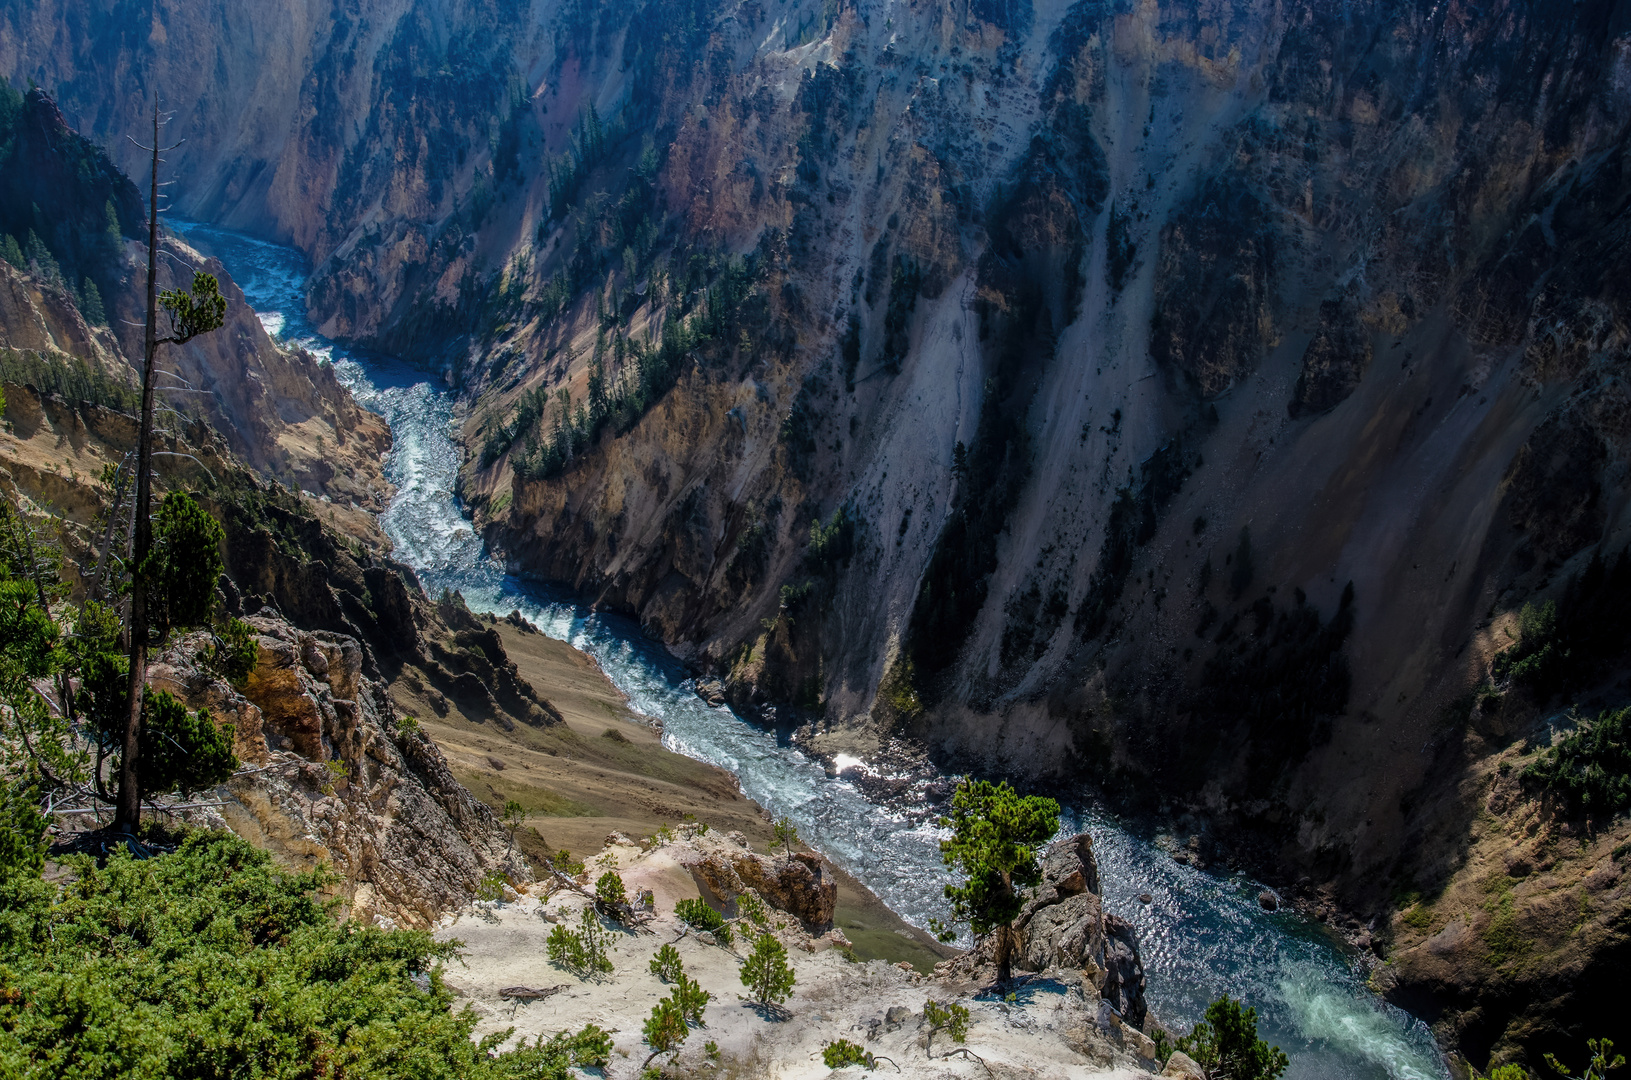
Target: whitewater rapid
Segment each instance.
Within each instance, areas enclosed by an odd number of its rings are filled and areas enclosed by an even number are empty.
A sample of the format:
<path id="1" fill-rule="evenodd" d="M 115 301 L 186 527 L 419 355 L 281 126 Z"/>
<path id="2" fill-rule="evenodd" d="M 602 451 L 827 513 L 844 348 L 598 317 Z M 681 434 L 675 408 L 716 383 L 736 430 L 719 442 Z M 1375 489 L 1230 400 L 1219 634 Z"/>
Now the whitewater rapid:
<path id="1" fill-rule="evenodd" d="M 386 418 L 395 439 L 384 471 L 399 490 L 380 520 L 398 559 L 414 568 L 433 595 L 444 588 L 459 590 L 472 610 L 503 614 L 517 609 L 540 629 L 592 656 L 639 713 L 659 719 L 669 748 L 733 772 L 746 795 L 774 813 L 791 817 L 805 840 L 873 890 L 890 908 L 918 927 L 947 914 L 936 826 L 893 807 L 872 802 L 777 735 L 697 698 L 689 672 L 630 620 L 590 611 L 570 598 L 508 574 L 489 557 L 454 494 L 460 460 L 451 397 L 431 374 L 393 359 L 346 349 L 317 335 L 304 316 L 305 262 L 300 252 L 206 225 L 180 225 L 186 239 L 222 260 L 269 332 L 329 360 L 362 404 Z M 1322 927 L 1288 910 L 1265 912 L 1256 899 L 1263 886 L 1243 875 L 1216 876 L 1175 860 L 1176 838 L 1139 835 L 1085 801 L 1065 808 L 1063 832 L 1091 831 L 1101 871 L 1106 909 L 1127 918 L 1138 931 L 1152 1013 L 1171 1028 L 1187 1031 L 1213 999 L 1226 992 L 1259 1007 L 1260 1033 L 1291 1056 L 1287 1080 L 1448 1080 L 1448 1071 L 1426 1025 L 1369 992 L 1359 966 Z"/>

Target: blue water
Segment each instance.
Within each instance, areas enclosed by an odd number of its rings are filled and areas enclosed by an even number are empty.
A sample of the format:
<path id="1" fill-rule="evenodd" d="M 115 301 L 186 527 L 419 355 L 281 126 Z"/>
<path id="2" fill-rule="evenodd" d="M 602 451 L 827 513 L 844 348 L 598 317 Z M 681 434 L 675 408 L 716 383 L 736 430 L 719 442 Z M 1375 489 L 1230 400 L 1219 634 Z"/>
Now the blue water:
<path id="1" fill-rule="evenodd" d="M 869 801 L 853 786 L 766 730 L 698 698 L 685 668 L 630 620 L 589 611 L 569 598 L 510 575 L 486 553 L 453 495 L 459 460 L 451 398 L 433 376 L 399 361 L 346 349 L 317 335 L 304 316 L 305 260 L 293 250 L 206 226 L 181 225 L 187 239 L 220 258 L 270 332 L 328 359 L 362 404 L 385 417 L 396 439 L 384 471 L 399 490 L 381 520 L 399 559 L 414 568 L 433 595 L 445 587 L 461 591 L 471 609 L 504 614 L 516 609 L 545 632 L 591 655 L 639 713 L 659 719 L 669 748 L 732 771 L 745 794 L 775 814 L 791 816 L 806 841 L 863 882 L 902 917 L 919 926 L 946 915 L 937 828 L 921 816 Z M 1371 995 L 1353 961 L 1318 925 L 1290 912 L 1265 913 L 1256 900 L 1262 885 L 1242 875 L 1217 876 L 1172 859 L 1173 837 L 1137 835 L 1103 811 L 1086 804 L 1066 807 L 1065 832 L 1092 832 L 1108 908 L 1136 926 L 1149 981 L 1147 995 L 1153 1013 L 1171 1028 L 1187 1030 L 1211 1001 L 1224 992 L 1258 1005 L 1261 1034 L 1290 1054 L 1289 1080 L 1446 1080 L 1448 1073 L 1426 1025 Z"/>

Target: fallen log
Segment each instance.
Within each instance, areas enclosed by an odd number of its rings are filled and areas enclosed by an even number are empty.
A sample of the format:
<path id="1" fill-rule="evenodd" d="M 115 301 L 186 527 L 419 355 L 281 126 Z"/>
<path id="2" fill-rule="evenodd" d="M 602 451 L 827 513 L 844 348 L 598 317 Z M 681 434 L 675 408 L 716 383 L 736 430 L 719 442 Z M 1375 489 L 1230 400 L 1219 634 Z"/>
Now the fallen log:
<path id="1" fill-rule="evenodd" d="M 546 988 L 531 987 L 522 985 L 511 986 L 500 989 L 499 994 L 501 998 L 521 1000 L 539 1000 L 544 999 L 569 988 L 568 983 Z"/>

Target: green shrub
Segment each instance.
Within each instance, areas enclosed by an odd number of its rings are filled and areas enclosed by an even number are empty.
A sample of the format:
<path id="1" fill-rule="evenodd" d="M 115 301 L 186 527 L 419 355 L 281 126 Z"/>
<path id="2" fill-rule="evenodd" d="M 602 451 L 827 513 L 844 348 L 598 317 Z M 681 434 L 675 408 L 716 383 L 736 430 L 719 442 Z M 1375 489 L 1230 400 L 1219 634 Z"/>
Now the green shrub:
<path id="1" fill-rule="evenodd" d="M 581 860 L 574 860 L 569 850 L 562 848 L 552 853 L 548 858 L 548 865 L 556 871 L 572 878 L 576 878 L 584 873 L 585 865 Z"/>
<path id="2" fill-rule="evenodd" d="M 930 999 L 925 1002 L 923 1019 L 929 1027 L 928 1040 L 930 1044 L 935 1034 L 943 1029 L 954 1042 L 961 1043 L 966 1040 L 970 1018 L 969 1011 L 966 1006 L 956 1002 L 940 1003 Z"/>
<path id="3" fill-rule="evenodd" d="M 1622 654 L 1631 636 L 1631 552 L 1623 550 L 1612 566 L 1595 554 L 1583 571 L 1568 582 L 1560 600 L 1524 604 L 1519 612 L 1515 645 L 1496 656 L 1491 669 L 1495 680 L 1525 687 L 1543 702 L 1552 696 L 1589 683 Z"/>
<path id="4" fill-rule="evenodd" d="M 592 908 L 586 907 L 582 912 L 578 931 L 569 930 L 563 923 L 555 925 L 546 939 L 547 955 L 552 963 L 571 970 L 582 978 L 612 972 L 613 966 L 607 953 L 610 937 Z"/>
<path id="5" fill-rule="evenodd" d="M 220 784 L 231 777 L 239 764 L 233 752 L 234 734 L 231 724 L 217 725 L 207 708 L 191 712 L 167 691 L 147 687 L 144 696 L 139 742 L 139 777 L 143 796 L 179 791 L 186 794 Z"/>
<path id="6" fill-rule="evenodd" d="M 613 870 L 608 870 L 596 882 L 596 899 L 599 904 L 608 907 L 614 907 L 628 904 L 625 885 L 619 874 Z"/>
<path id="7" fill-rule="evenodd" d="M 46 847 L 44 836 L 47 820 L 37 809 L 38 793 L 31 789 L 0 785 L 0 881 L 14 874 L 37 876 L 43 870 Z"/>
<path id="8" fill-rule="evenodd" d="M 754 892 L 746 892 L 737 898 L 737 905 L 738 917 L 745 920 L 761 930 L 768 928 L 770 916 L 768 907 L 760 897 Z"/>
<path id="9" fill-rule="evenodd" d="M 590 1023 L 575 1034 L 558 1033 L 546 1041 L 541 1034 L 530 1047 L 524 1039 L 512 1050 L 492 1059 L 489 1068 L 491 1074 L 504 1080 L 571 1080 L 571 1067 L 604 1069 L 609 1063 L 613 1048 L 612 1035 Z"/>
<path id="10" fill-rule="evenodd" d="M 137 1076 L 201 1080 L 310 1075 L 316 1062 L 353 1080 L 462 1076 L 478 1080 L 565 1079 L 569 1065 L 589 1066 L 609 1055 L 609 1040 L 594 1028 L 489 1058 L 504 1034 L 473 1042 L 474 1012 L 450 1012 L 453 997 L 441 981 L 439 963 L 455 954 L 455 945 L 435 942 L 428 933 L 335 922 L 318 892 L 334 880 L 326 869 L 295 875 L 275 868 L 269 855 L 228 832 L 187 833 L 175 853 L 137 860 L 117 849 L 100 868 L 90 858 L 70 858 L 71 884 L 52 884 L 26 872 L 0 876 L 0 1063 L 0 1072 L 66 1080 L 108 1080 Z"/>
<path id="11" fill-rule="evenodd" d="M 786 949 L 772 934 L 764 933 L 756 939 L 753 950 L 743 965 L 740 976 L 743 985 L 749 989 L 751 1000 L 762 1006 L 778 1005 L 790 997 L 795 983 L 795 976 L 788 963 Z"/>
<path id="12" fill-rule="evenodd" d="M 1157 1026 L 1150 1035 L 1155 1047 L 1155 1061 L 1158 1066 L 1165 1066 L 1175 1048 L 1168 1032 L 1165 1028 Z"/>
<path id="13" fill-rule="evenodd" d="M 811 573 L 820 575 L 833 573 L 839 568 L 847 565 L 854 552 L 857 526 L 860 519 L 846 505 L 838 507 L 824 523 L 820 518 L 812 519 L 808 546 L 805 553 L 805 565 Z"/>
<path id="14" fill-rule="evenodd" d="M 676 903 L 675 912 L 676 916 L 695 930 L 712 933 L 719 943 L 728 947 L 733 943 L 733 935 L 723 916 L 698 898 L 687 898 Z"/>
<path id="15" fill-rule="evenodd" d="M 869 1069 L 875 1066 L 872 1056 L 861 1046 L 846 1039 L 839 1039 L 824 1046 L 822 1052 L 823 1063 L 830 1069 L 836 1070 L 852 1065 L 860 1065 Z"/>
<path id="16" fill-rule="evenodd" d="M 1277 1047 L 1272 1047 L 1257 1037 L 1257 1011 L 1225 995 L 1208 1006 L 1204 1019 L 1195 1025 L 1190 1035 L 1179 1038 L 1176 1047 L 1197 1061 L 1214 1080 L 1277 1080 L 1289 1065 L 1288 1057 Z"/>
<path id="17" fill-rule="evenodd" d="M 676 977 L 674 988 L 670 996 L 686 1021 L 700 1025 L 703 1023 L 703 1013 L 711 997 L 710 993 L 701 989 L 699 984 L 685 975 L 682 970 Z"/>
<path id="18" fill-rule="evenodd" d="M 1625 1057 L 1613 1053 L 1613 1041 L 1606 1039 L 1590 1039 L 1587 1044 L 1592 1056 L 1585 1073 L 1583 1077 L 1573 1078 L 1570 1070 L 1553 1055 L 1547 1052 L 1545 1059 L 1548 1067 L 1563 1075 L 1568 1080 L 1604 1080 L 1609 1071 L 1616 1070 L 1625 1065 Z"/>
<path id="19" fill-rule="evenodd" d="M 164 498 L 154 520 L 153 548 L 145 569 L 150 585 L 151 620 L 161 639 L 173 628 L 207 625 L 214 609 L 216 585 L 224 564 L 220 551 L 224 536 L 223 528 L 187 492 L 173 491 Z"/>
<path id="20" fill-rule="evenodd" d="M 476 899 L 484 901 L 496 901 L 502 898 L 504 888 L 508 883 L 508 879 L 502 872 L 495 870 L 490 870 L 483 875 L 476 887 Z"/>
<path id="21" fill-rule="evenodd" d="M 208 648 L 198 654 L 197 659 L 207 670 L 240 689 L 257 667 L 259 650 L 258 637 L 250 625 L 237 618 L 230 618 L 215 630 Z"/>
<path id="22" fill-rule="evenodd" d="M 658 1054 L 677 1053 L 689 1034 L 689 1025 L 679 1007 L 671 998 L 665 997 L 656 1003 L 649 1018 L 645 1022 L 642 1029 L 645 1041 L 653 1049 L 645 1063 L 647 1067 Z"/>
<path id="23" fill-rule="evenodd" d="M 791 858 L 791 846 L 800 842 L 800 840 L 796 827 L 789 817 L 783 816 L 775 821 L 773 828 L 773 844 L 784 846 L 784 852 L 787 857 Z"/>
<path id="24" fill-rule="evenodd" d="M 1604 713 L 1596 721 L 1583 724 L 1523 770 L 1522 777 L 1525 782 L 1542 789 L 1556 797 L 1573 816 L 1617 814 L 1631 805 L 1631 707 Z"/>
<path id="25" fill-rule="evenodd" d="M 683 973 L 681 958 L 672 944 L 664 944 L 649 963 L 649 968 L 652 974 L 667 983 L 676 981 Z"/>

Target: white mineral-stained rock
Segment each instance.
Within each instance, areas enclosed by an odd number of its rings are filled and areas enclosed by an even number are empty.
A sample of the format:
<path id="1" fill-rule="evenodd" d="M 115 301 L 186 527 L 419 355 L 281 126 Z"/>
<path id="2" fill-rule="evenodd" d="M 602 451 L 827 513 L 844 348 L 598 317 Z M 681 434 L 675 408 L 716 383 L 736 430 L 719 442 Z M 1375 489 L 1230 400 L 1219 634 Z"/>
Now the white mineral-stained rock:
<path id="1" fill-rule="evenodd" d="M 824 1044 L 844 1037 L 896 1062 L 905 1078 L 1046 1077 L 1132 1080 L 1150 1075 L 1129 1028 L 1099 1028 L 1097 992 L 1052 982 L 1021 992 L 1014 1003 L 960 995 L 959 988 L 876 960 L 857 964 L 845 960 L 834 932 L 813 937 L 791 918 L 772 931 L 785 945 L 798 983 L 783 1012 L 772 1017 L 740 1000 L 743 938 L 738 934 L 734 950 L 707 943 L 672 916 L 675 901 L 700 894 L 687 866 L 716 849 L 712 835 L 669 843 L 645 852 L 619 844 L 607 849 L 630 892 L 649 888 L 657 896 L 656 915 L 636 931 L 613 929 L 611 975 L 585 980 L 548 962 L 545 940 L 552 926 L 537 915 L 536 899 L 472 907 L 436 935 L 464 942 L 463 955 L 445 970 L 446 983 L 481 1016 L 475 1038 L 514 1026 L 518 1040 L 594 1024 L 612 1031 L 615 1049 L 606 1076 L 616 1079 L 637 1077 L 650 1049 L 641 1041 L 641 1025 L 670 988 L 649 973 L 648 962 L 662 944 L 674 943 L 686 973 L 712 995 L 701 1027 L 693 1028 L 680 1057 L 681 1068 L 704 1065 L 704 1043 L 714 1041 L 725 1065 L 756 1063 L 752 1075 L 790 1080 L 830 1076 L 819 1055 Z M 948 1056 L 960 1048 L 942 1031 L 930 1041 L 921 1020 L 926 999 L 959 1001 L 970 1009 L 971 1023 L 964 1049 L 974 1056 Z M 540 881 L 528 890 L 572 927 L 589 900 L 571 889 Z M 501 998 L 504 988 L 554 986 L 563 983 L 569 988 L 536 1000 Z"/>

